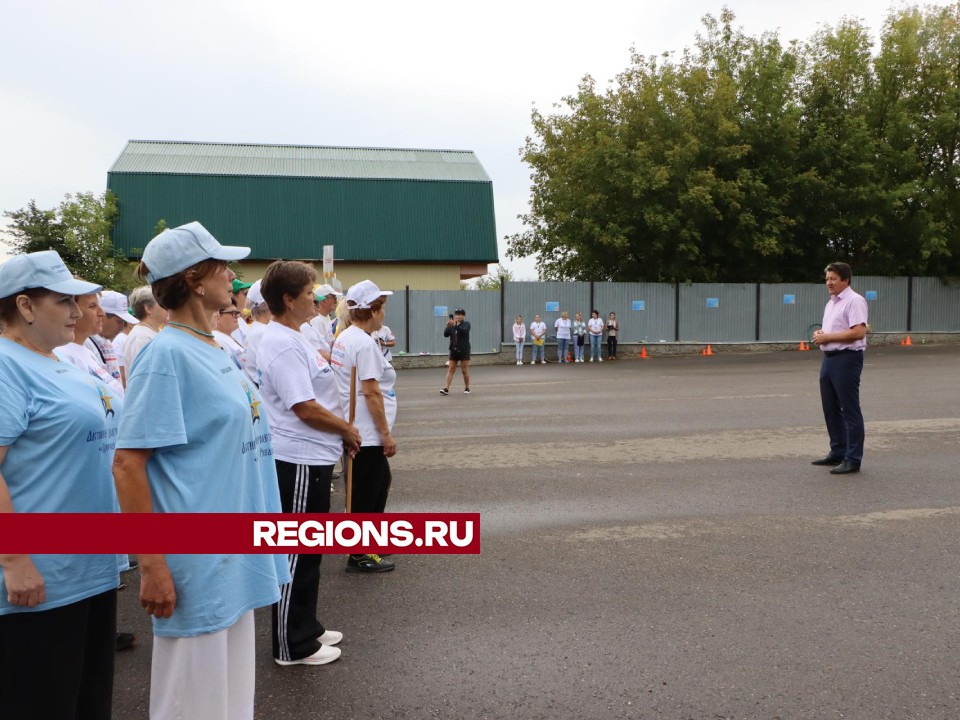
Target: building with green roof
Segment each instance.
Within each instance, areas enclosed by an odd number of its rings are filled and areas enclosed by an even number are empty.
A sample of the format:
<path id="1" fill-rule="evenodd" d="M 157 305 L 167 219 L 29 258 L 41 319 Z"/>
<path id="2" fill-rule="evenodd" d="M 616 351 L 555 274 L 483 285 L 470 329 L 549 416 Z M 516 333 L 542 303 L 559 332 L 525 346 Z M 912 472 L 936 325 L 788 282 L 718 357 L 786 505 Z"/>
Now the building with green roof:
<path id="1" fill-rule="evenodd" d="M 117 196 L 119 214 L 112 233 L 115 245 L 129 257 L 138 259 L 161 219 L 170 227 L 199 220 L 224 244 L 251 246 L 252 254 L 239 270 L 245 280 L 259 278 L 270 261 L 278 258 L 320 261 L 323 245 L 334 245 L 337 278 L 346 286 L 369 276 L 383 287 L 421 289 L 457 289 L 460 280 L 486 274 L 488 263 L 498 262 L 492 181 L 472 151 L 357 148 L 184 142 L 130 141 L 108 172 L 108 189 Z"/>

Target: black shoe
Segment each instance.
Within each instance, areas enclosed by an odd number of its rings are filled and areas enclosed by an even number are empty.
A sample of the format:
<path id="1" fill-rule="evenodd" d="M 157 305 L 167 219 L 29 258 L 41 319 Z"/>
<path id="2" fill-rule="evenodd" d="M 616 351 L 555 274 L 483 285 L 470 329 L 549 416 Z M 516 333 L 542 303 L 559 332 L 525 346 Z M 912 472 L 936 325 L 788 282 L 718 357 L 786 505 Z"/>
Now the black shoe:
<path id="1" fill-rule="evenodd" d="M 843 460 L 840 464 L 830 470 L 830 473 L 835 475 L 844 474 L 856 473 L 860 472 L 860 465 L 848 460 Z"/>
<path id="2" fill-rule="evenodd" d="M 440 394 L 445 396 L 448 395 L 449 391 L 447 388 L 443 388 L 440 390 Z"/>
<path id="3" fill-rule="evenodd" d="M 137 637 L 134 633 L 126 632 L 116 632 L 116 643 L 115 650 L 118 652 L 132 649 L 136 646 Z"/>
<path id="4" fill-rule="evenodd" d="M 374 554 L 367 554 L 358 556 L 350 555 L 345 571 L 355 573 L 378 573 L 391 571 L 395 569 L 395 564 L 391 561 L 382 559 L 381 556 Z"/>
<path id="5" fill-rule="evenodd" d="M 821 459 L 815 460 L 811 462 L 812 465 L 819 466 L 835 466 L 843 461 L 842 457 L 827 456 Z"/>

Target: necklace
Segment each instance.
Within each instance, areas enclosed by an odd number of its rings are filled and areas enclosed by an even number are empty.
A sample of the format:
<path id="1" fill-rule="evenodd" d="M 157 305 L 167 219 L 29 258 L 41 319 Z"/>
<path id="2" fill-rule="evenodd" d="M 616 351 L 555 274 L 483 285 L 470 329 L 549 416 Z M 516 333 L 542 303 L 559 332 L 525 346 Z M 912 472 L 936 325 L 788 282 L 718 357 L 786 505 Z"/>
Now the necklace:
<path id="1" fill-rule="evenodd" d="M 212 339 L 215 337 L 213 333 L 209 333 L 186 324 L 176 322 L 172 321 L 168 321 L 166 324 L 169 326 L 173 326 L 183 328 L 191 331 L 195 333 L 204 337 Z"/>

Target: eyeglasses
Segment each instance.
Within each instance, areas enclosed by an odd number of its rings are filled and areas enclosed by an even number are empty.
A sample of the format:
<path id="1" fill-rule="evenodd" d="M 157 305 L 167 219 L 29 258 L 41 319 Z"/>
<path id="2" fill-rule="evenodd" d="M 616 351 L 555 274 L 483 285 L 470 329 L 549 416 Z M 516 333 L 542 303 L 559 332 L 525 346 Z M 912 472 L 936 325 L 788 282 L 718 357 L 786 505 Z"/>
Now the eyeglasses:
<path id="1" fill-rule="evenodd" d="M 238 310 L 221 310 L 218 312 L 222 315 L 231 315 L 235 317 L 239 317 L 242 313 Z"/>

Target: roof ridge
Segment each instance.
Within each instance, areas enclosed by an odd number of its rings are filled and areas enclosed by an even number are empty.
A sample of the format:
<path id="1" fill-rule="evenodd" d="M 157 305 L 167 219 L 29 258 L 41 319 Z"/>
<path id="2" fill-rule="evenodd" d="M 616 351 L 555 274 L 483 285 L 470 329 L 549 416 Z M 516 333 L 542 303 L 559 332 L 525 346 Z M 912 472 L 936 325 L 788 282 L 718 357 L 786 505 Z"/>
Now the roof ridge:
<path id="1" fill-rule="evenodd" d="M 311 145 L 283 143 L 231 142 L 217 141 L 174 140 L 131 139 L 127 141 L 128 145 L 138 143 L 146 144 L 185 145 L 207 145 L 237 147 L 260 147 L 283 148 L 319 149 L 340 150 L 371 150 L 393 152 L 439 152 L 475 154 L 473 150 L 446 148 L 407 148 L 368 146 Z"/>

